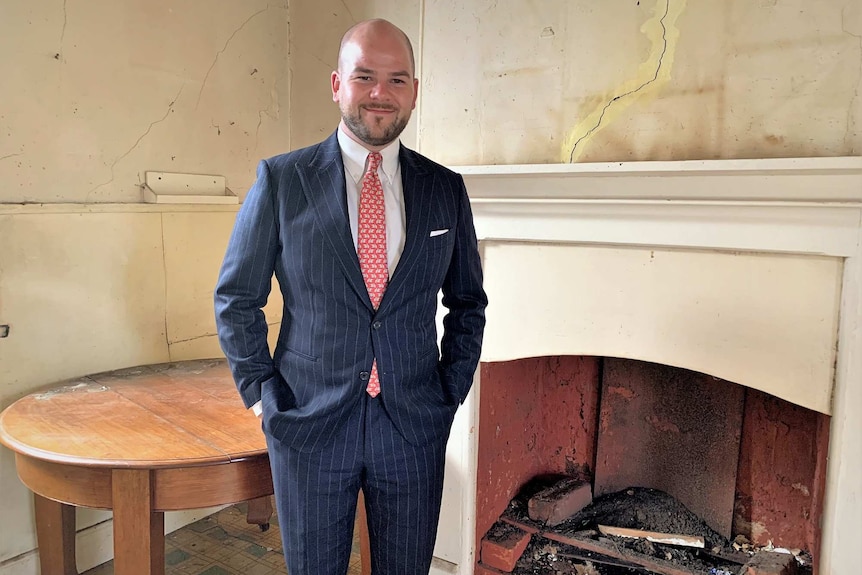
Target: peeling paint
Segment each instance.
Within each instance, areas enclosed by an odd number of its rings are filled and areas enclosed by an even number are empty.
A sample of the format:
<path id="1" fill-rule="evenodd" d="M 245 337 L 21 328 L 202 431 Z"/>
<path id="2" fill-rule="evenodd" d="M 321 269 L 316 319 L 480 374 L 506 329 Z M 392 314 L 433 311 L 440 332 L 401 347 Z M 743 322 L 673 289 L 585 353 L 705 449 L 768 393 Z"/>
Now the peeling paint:
<path id="1" fill-rule="evenodd" d="M 610 99 L 590 113 L 572 129 L 563 142 L 561 162 L 573 163 L 578 160 L 595 134 L 618 118 L 627 108 L 642 98 L 657 96 L 660 90 L 671 78 L 671 72 L 679 36 L 676 21 L 685 9 L 688 0 L 659 0 L 656 4 L 653 17 L 642 25 L 641 30 L 650 40 L 651 48 L 647 60 L 640 65 L 636 77 L 613 89 L 602 100 Z"/>
<path id="2" fill-rule="evenodd" d="M 797 482 L 798 483 L 793 483 L 791 487 L 796 490 L 802 492 L 806 497 L 810 497 L 810 492 L 807 486 Z"/>

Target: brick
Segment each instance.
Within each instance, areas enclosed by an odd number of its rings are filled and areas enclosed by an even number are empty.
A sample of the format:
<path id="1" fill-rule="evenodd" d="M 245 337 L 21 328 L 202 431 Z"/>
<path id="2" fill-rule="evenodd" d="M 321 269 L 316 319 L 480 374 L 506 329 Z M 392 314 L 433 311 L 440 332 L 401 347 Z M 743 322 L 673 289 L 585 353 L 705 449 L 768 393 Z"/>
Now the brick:
<path id="1" fill-rule="evenodd" d="M 528 502 L 528 514 L 531 519 L 543 522 L 549 526 L 556 526 L 584 508 L 592 502 L 592 492 L 590 483 L 574 478 L 566 478 L 552 486 L 537 493 Z"/>
<path id="2" fill-rule="evenodd" d="M 792 554 L 760 551 L 746 564 L 743 573 L 745 575 L 796 575 L 798 572 L 798 564 L 796 559 Z"/>
<path id="3" fill-rule="evenodd" d="M 499 570 L 492 567 L 487 566 L 480 562 L 478 563 L 474 572 L 474 575 L 504 575 L 504 572 Z"/>
<path id="4" fill-rule="evenodd" d="M 481 542 L 481 564 L 505 572 L 511 572 L 519 559 L 530 542 L 531 534 L 507 523 L 499 521 L 492 526 Z"/>

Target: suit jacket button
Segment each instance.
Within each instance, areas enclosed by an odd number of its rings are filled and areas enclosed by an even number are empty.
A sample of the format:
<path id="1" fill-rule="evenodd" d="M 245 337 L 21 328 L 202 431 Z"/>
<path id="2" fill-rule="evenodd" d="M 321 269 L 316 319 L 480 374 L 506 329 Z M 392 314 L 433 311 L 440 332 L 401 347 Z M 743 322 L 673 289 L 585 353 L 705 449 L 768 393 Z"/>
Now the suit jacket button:
<path id="1" fill-rule="evenodd" d="M 380 321 L 376 321 L 372 324 L 372 328 L 375 330 L 377 330 L 381 328 L 382 324 Z"/>
<path id="2" fill-rule="evenodd" d="M 359 375 L 360 375 L 360 379 L 363 381 L 367 381 L 369 379 L 370 375 L 370 373 L 366 371 L 362 371 Z"/>

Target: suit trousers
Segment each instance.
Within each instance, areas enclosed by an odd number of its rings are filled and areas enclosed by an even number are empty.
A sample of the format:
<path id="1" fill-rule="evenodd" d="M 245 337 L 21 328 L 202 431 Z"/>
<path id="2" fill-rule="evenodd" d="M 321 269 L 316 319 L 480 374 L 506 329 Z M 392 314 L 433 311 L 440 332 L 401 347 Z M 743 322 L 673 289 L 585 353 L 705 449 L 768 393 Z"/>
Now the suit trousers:
<path id="1" fill-rule="evenodd" d="M 417 447 L 407 442 L 396 429 L 386 412 L 381 396 L 373 398 L 364 393 L 355 408 L 332 442 L 322 450 L 309 453 L 300 452 L 267 435 L 277 509 L 288 575 L 346 575 L 350 556 L 358 492 L 361 487 L 365 496 L 371 549 L 372 575 L 424 575 L 429 572 L 437 530 L 442 494 L 447 434 L 427 445 Z"/>

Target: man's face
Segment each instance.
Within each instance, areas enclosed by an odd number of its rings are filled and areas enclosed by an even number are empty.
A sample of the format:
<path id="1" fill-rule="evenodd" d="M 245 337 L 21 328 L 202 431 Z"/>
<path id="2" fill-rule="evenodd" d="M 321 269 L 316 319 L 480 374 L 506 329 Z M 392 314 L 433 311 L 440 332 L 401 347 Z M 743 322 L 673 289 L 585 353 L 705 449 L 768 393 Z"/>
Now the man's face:
<path id="1" fill-rule="evenodd" d="M 372 149 L 381 149 L 398 137 L 408 123 L 417 98 L 418 82 L 414 77 L 408 49 L 402 38 L 394 33 L 385 30 L 372 34 L 359 32 L 342 48 L 339 69 L 331 75 L 333 100 L 338 103 L 344 124 L 353 137 Z"/>

